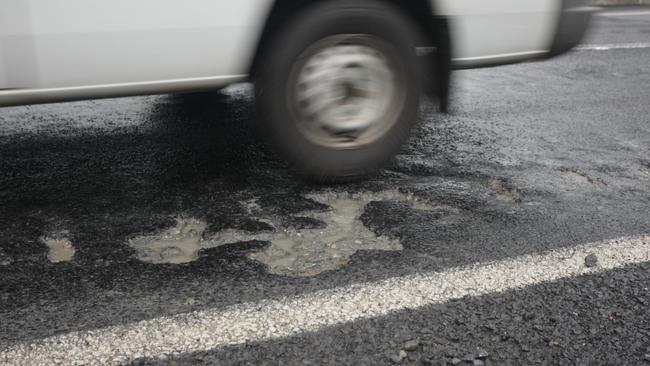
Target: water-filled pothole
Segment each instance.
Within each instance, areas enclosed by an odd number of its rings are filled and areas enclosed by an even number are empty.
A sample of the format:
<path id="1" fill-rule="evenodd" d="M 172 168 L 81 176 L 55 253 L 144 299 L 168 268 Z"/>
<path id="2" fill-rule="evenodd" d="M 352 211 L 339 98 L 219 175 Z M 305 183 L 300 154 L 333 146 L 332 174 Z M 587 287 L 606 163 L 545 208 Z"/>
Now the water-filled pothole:
<path id="1" fill-rule="evenodd" d="M 71 241 L 67 237 L 67 232 L 60 232 L 41 238 L 41 242 L 47 246 L 48 250 L 47 258 L 52 263 L 68 262 L 72 260 L 75 254 L 75 249 Z"/>
<path id="2" fill-rule="evenodd" d="M 202 237 L 207 225 L 205 222 L 195 219 L 182 219 L 178 218 L 175 226 L 155 235 L 138 237 L 131 240 L 130 244 L 136 251 L 136 255 L 140 260 L 157 264 L 166 263 L 177 264 L 188 263 L 198 259 L 198 253 L 201 248 Z"/>
<path id="3" fill-rule="evenodd" d="M 235 243 L 254 241 L 265 241 L 271 244 L 260 251 L 251 251 L 248 255 L 250 259 L 265 264 L 270 273 L 294 276 L 311 276 L 346 266 L 352 255 L 360 250 L 373 250 L 398 251 L 403 249 L 399 240 L 377 235 L 362 224 L 360 218 L 367 204 L 374 201 L 398 201 L 407 202 L 414 210 L 432 210 L 436 208 L 409 194 L 404 194 L 394 189 L 375 193 L 370 192 L 349 194 L 345 192 L 324 192 L 307 195 L 306 198 L 327 205 L 330 209 L 323 211 L 306 211 L 289 218 L 267 215 L 256 200 L 241 202 L 251 217 L 272 227 L 274 231 L 254 232 L 230 229 L 208 236 L 204 235 L 207 224 L 197 219 L 179 219 L 176 226 L 156 235 L 138 237 L 131 240 L 130 245 L 134 248 L 139 259 L 152 263 L 186 263 L 197 259 L 199 250 Z M 285 225 L 288 221 L 294 225 Z"/>

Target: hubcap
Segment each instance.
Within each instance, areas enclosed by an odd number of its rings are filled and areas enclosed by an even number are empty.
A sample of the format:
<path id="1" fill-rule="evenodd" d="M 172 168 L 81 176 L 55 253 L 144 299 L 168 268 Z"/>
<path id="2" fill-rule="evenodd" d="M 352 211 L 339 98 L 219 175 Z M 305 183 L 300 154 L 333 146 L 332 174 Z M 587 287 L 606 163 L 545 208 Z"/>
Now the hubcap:
<path id="1" fill-rule="evenodd" d="M 328 147 L 343 148 L 355 148 L 375 141 L 386 133 L 395 122 L 403 102 L 404 94 L 394 65 L 386 56 L 386 47 L 383 41 L 367 35 L 339 35 L 322 39 L 306 51 L 295 66 L 290 79 L 290 106 L 297 116 L 299 130 L 312 142 Z"/>

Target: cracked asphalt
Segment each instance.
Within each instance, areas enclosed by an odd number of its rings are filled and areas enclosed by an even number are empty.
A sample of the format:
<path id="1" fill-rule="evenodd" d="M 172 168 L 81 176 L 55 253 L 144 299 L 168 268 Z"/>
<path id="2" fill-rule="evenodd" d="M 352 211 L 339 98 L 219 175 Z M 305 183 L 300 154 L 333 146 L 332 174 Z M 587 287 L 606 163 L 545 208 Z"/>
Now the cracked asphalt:
<path id="1" fill-rule="evenodd" d="M 375 177 L 360 183 L 331 186 L 314 185 L 297 178 L 282 160 L 271 153 L 257 132 L 251 86 L 238 85 L 217 93 L 140 97 L 0 109 L 0 364 L 20 364 L 2 352 L 48 339 L 115 330 L 116 341 L 85 348 L 71 341 L 69 349 L 102 355 L 122 352 L 117 344 L 123 330 L 181 316 L 252 308 L 313 296 L 399 279 L 406 289 L 414 275 L 450 273 L 479 264 L 498 263 L 571 250 L 585 244 L 624 238 L 646 238 L 650 230 L 650 48 L 583 49 L 549 61 L 455 72 L 451 114 L 439 115 L 434 104 L 424 101 L 420 126 L 395 161 Z M 262 365 L 500 365 L 543 364 L 574 365 L 650 365 L 650 263 L 642 250 L 636 260 L 603 270 L 504 287 L 502 291 L 474 294 L 459 288 L 459 295 L 437 303 L 426 302 L 339 323 L 330 303 L 328 313 L 308 312 L 286 322 L 300 324 L 325 317 L 320 328 L 286 334 L 270 326 L 266 336 L 205 349 L 175 325 L 163 327 L 168 334 L 147 333 L 140 351 L 112 359 L 99 357 L 91 363 Z M 650 38 L 650 15 L 623 17 L 598 16 L 585 44 L 643 43 Z M 147 347 L 166 337 L 177 340 L 178 352 L 150 355 Z M 604 257 L 580 258 L 580 266 L 599 268 Z M 225 331 L 217 325 L 203 331 L 217 338 Z M 47 365 L 47 348 L 39 348 L 40 362 Z M 387 306 L 390 299 L 375 300 Z"/>

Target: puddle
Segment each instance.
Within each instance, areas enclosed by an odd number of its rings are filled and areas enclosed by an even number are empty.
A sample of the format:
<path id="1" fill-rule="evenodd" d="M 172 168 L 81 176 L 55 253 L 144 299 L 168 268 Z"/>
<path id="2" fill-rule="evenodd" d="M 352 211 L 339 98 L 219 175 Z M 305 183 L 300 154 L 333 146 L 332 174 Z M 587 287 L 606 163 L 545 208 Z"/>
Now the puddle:
<path id="1" fill-rule="evenodd" d="M 135 248 L 139 259 L 152 263 L 186 263 L 197 259 L 199 250 L 240 242 L 257 241 L 265 241 L 271 243 L 265 249 L 248 253 L 249 259 L 264 263 L 270 273 L 293 276 L 312 276 L 323 272 L 340 268 L 348 264 L 351 256 L 359 250 L 372 250 L 399 251 L 403 249 L 399 240 L 376 235 L 362 224 L 360 218 L 366 205 L 373 201 L 398 201 L 407 202 L 415 210 L 431 210 L 435 208 L 411 195 L 394 190 L 375 193 L 359 193 L 355 194 L 331 192 L 324 192 L 307 195 L 307 198 L 326 205 L 331 208 L 323 212 L 307 211 L 291 217 L 296 221 L 323 224 L 299 229 L 282 227 L 287 218 L 266 215 L 256 200 L 241 202 L 252 218 L 272 226 L 275 231 L 254 233 L 240 230 L 224 230 L 210 237 L 202 238 L 207 223 L 194 219 L 179 219 L 176 227 L 167 230 L 161 234 L 136 238 L 130 241 L 131 246 Z"/>
<path id="2" fill-rule="evenodd" d="M 47 259 L 52 263 L 68 262 L 72 260 L 74 256 L 75 252 L 75 248 L 73 246 L 71 241 L 66 237 L 66 233 L 65 232 L 41 238 L 41 242 L 45 244 L 48 248 L 48 252 Z"/>
<path id="3" fill-rule="evenodd" d="M 146 262 L 158 264 L 166 263 L 175 264 L 179 264 L 188 263 L 198 259 L 198 253 L 201 247 L 202 236 L 207 226 L 207 223 L 194 219 L 177 219 L 176 226 L 156 235 L 148 236 L 143 236 L 132 239 L 129 244 L 136 250 L 136 254 L 139 259 Z"/>

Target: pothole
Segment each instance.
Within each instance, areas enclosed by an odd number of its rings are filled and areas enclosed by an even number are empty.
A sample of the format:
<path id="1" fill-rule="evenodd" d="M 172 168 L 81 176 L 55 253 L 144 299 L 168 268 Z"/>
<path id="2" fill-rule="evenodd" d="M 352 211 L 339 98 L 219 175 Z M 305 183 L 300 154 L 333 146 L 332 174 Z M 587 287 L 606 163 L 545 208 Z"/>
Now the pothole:
<path id="1" fill-rule="evenodd" d="M 493 179 L 488 182 L 489 187 L 503 200 L 513 202 L 521 202 L 523 196 L 521 192 L 515 188 L 511 186 L 505 181 L 501 179 Z"/>
<path id="2" fill-rule="evenodd" d="M 560 170 L 563 177 L 569 180 L 573 183 L 584 185 L 591 185 L 595 186 L 600 187 L 606 186 L 607 184 L 598 178 L 594 178 L 583 172 L 575 169 L 567 169 L 565 168 Z"/>
<path id="3" fill-rule="evenodd" d="M 132 239 L 129 243 L 136 251 L 136 255 L 140 260 L 151 263 L 160 264 L 164 263 L 177 264 L 188 263 L 198 259 L 198 253 L 201 248 L 201 243 L 203 234 L 208 225 L 204 222 L 196 219 L 183 219 L 179 218 L 175 227 L 166 230 L 159 234 L 150 236 L 143 236 Z"/>
<path id="4" fill-rule="evenodd" d="M 410 194 L 405 194 L 395 190 L 389 190 L 376 193 L 356 193 L 324 192 L 307 195 L 306 198 L 327 205 L 330 209 L 322 212 L 308 211 L 292 216 L 290 221 L 304 223 L 293 227 L 284 227 L 283 223 L 288 221 L 287 217 L 279 217 L 266 214 L 255 199 L 242 203 L 252 217 L 273 227 L 275 231 L 261 232 L 253 232 L 229 229 L 203 239 L 206 223 L 195 219 L 179 219 L 176 226 L 157 235 L 140 237 L 131 240 L 130 245 L 135 248 L 139 259 L 152 263 L 186 263 L 197 259 L 199 250 L 240 242 L 265 241 L 271 244 L 260 251 L 251 251 L 248 255 L 250 259 L 263 263 L 270 273 L 293 276 L 311 276 L 347 265 L 352 255 L 360 250 L 400 251 L 404 249 L 398 239 L 379 236 L 364 226 L 360 219 L 366 205 L 374 201 L 398 201 L 407 202 L 414 210 L 432 210 L 436 208 Z"/>
<path id="5" fill-rule="evenodd" d="M 71 241 L 67 237 L 67 232 L 63 232 L 59 233 L 53 234 L 41 238 L 41 242 L 48 247 L 48 252 L 47 259 L 52 263 L 68 262 L 72 260 L 75 253 L 75 249 Z"/>

